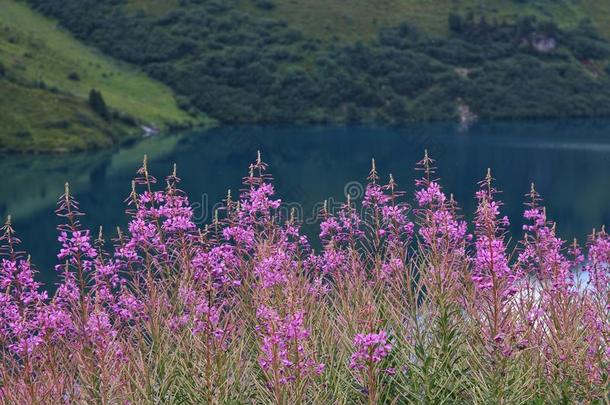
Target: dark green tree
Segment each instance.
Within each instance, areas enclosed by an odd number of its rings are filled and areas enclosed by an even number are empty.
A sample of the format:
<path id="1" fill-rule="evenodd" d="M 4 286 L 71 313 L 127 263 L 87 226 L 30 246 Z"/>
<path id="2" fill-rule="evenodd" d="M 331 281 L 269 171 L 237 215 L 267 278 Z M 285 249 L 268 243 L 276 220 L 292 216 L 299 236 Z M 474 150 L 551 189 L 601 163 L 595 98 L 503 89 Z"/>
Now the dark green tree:
<path id="1" fill-rule="evenodd" d="M 462 33 L 463 31 L 463 19 L 459 14 L 452 12 L 451 11 L 448 18 L 448 22 L 450 30 L 457 33 Z"/>
<path id="2" fill-rule="evenodd" d="M 89 94 L 88 102 L 93 111 L 106 120 L 110 120 L 110 114 L 107 106 L 100 91 L 96 90 L 97 89 L 92 89 Z"/>

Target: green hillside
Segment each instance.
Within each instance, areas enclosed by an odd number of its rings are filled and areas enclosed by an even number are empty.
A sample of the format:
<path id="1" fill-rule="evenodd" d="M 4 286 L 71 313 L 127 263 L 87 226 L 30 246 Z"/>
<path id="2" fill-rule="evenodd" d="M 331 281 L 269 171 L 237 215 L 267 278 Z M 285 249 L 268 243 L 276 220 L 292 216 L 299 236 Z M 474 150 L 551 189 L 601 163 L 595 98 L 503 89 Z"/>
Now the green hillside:
<path id="1" fill-rule="evenodd" d="M 115 61 L 95 50 L 82 44 L 65 31 L 60 30 L 55 22 L 32 11 L 27 5 L 10 0 L 0 1 L 0 111 L 0 150 L 27 151 L 61 151 L 90 149 L 110 146 L 128 138 L 137 136 L 141 133 L 140 124 L 152 125 L 162 128 L 172 125 L 184 125 L 197 120 L 178 108 L 172 92 L 168 87 L 151 79 L 126 63 Z M 91 109 L 87 101 L 88 93 L 94 88 L 100 91 L 113 116 L 105 120 Z"/>
<path id="2" fill-rule="evenodd" d="M 587 10 L 576 2 L 557 0 L 520 1 L 508 0 L 382 0 L 378 1 L 362 0 L 311 0 L 305 1 L 275 0 L 271 13 L 278 18 L 285 19 L 291 25 L 313 36 L 329 38 L 335 35 L 350 39 L 373 39 L 381 28 L 406 22 L 419 28 L 430 35 L 444 36 L 448 34 L 447 20 L 450 12 L 483 14 L 491 18 L 513 21 L 524 15 L 530 15 L 542 19 L 551 18 L 563 27 L 572 28 L 576 26 L 579 20 L 587 15 Z M 159 1 L 136 1 L 143 6 L 147 3 L 159 3 Z"/>
<path id="3" fill-rule="evenodd" d="M 610 116 L 610 80 L 608 76 L 610 4 L 589 0 L 312 0 L 27 0 L 35 9 L 56 19 L 81 40 L 118 59 L 140 66 L 147 74 L 171 87 L 180 97 L 181 106 L 191 111 L 204 111 L 221 123 L 400 123 L 426 120 L 513 119 Z"/>
<path id="4" fill-rule="evenodd" d="M 610 4 L 597 0 L 439 0 L 310 0 L 306 1 L 288 0 L 250 1 L 240 1 L 236 7 L 244 11 L 288 21 L 289 25 L 311 36 L 325 38 L 336 36 L 349 39 L 373 39 L 381 27 L 394 25 L 407 22 L 430 34 L 444 36 L 448 34 L 447 20 L 450 12 L 485 14 L 490 17 L 505 20 L 516 20 L 525 15 L 535 16 L 540 19 L 551 19 L 564 28 L 575 28 L 583 18 L 591 18 L 599 31 L 610 37 Z M 179 6 L 180 2 L 176 0 L 127 0 L 127 11 L 142 11 L 149 14 L 159 16 Z"/>

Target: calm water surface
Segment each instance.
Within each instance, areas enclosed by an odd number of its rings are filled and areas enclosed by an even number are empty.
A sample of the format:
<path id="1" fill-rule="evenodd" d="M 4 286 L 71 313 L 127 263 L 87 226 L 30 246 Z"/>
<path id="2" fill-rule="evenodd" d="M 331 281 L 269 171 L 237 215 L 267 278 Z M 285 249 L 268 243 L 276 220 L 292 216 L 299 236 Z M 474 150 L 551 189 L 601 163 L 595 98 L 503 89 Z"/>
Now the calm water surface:
<path id="1" fill-rule="evenodd" d="M 472 216 L 476 186 L 490 166 L 503 195 L 505 213 L 511 218 L 514 239 L 520 238 L 524 197 L 533 181 L 545 200 L 549 217 L 558 222 L 559 233 L 566 239 L 578 238 L 583 241 L 592 228 L 610 223 L 610 121 L 564 121 L 554 122 L 480 124 L 463 133 L 453 124 L 436 123 L 393 128 L 379 127 L 225 127 L 198 133 L 155 137 L 118 150 L 63 156 L 0 156 L 0 215 L 12 214 L 15 228 L 46 283 L 54 283 L 53 263 L 58 247 L 55 228 L 59 222 L 53 213 L 57 198 L 62 194 L 64 182 L 68 181 L 87 215 L 82 220 L 84 225 L 96 230 L 102 224 L 110 236 L 116 236 L 115 225 L 125 226 L 124 201 L 130 190 L 130 182 L 144 154 L 148 154 L 151 172 L 160 179 L 168 175 L 175 161 L 185 191 L 190 195 L 199 223 L 209 222 L 213 206 L 225 196 L 227 189 L 238 190 L 249 163 L 260 149 L 274 177 L 278 196 L 288 203 L 301 203 L 303 217 L 308 218 L 319 202 L 329 198 L 337 202 L 345 201 L 345 191 L 358 195 L 370 167 L 370 158 L 375 157 L 382 179 L 392 172 L 399 185 L 412 196 L 415 173 L 414 167 L 426 147 L 437 161 L 438 174 L 446 191 L 452 192 L 468 217 Z M 316 233 L 318 226 L 311 224 L 304 228 L 310 235 Z"/>

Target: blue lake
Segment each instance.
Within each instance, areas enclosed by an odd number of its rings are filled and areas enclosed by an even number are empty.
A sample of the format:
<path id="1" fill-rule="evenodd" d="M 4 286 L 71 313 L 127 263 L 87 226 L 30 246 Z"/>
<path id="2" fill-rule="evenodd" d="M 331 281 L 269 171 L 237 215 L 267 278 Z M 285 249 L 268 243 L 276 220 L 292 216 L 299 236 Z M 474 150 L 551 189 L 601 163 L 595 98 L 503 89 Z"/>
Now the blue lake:
<path id="1" fill-rule="evenodd" d="M 383 180 L 391 173 L 411 201 L 414 189 L 415 165 L 426 149 L 437 160 L 438 174 L 446 191 L 454 194 L 466 217 L 472 217 L 476 185 L 490 167 L 512 223 L 511 231 L 514 239 L 520 239 L 524 196 L 533 181 L 546 202 L 549 218 L 558 222 L 560 236 L 570 240 L 575 237 L 583 243 L 591 229 L 610 223 L 610 121 L 565 121 L 481 123 L 463 132 L 453 123 L 420 124 L 400 127 L 223 127 L 201 132 L 158 136 L 113 150 L 71 155 L 18 155 L 0 157 L 0 216 L 12 215 L 14 227 L 46 283 L 55 282 L 53 266 L 58 246 L 55 229 L 59 221 L 54 215 L 55 204 L 67 180 L 86 214 L 81 222 L 95 232 L 102 224 L 109 238 L 116 235 L 116 226 L 126 226 L 125 199 L 129 195 L 131 181 L 145 153 L 149 156 L 150 170 L 161 181 L 177 163 L 183 189 L 190 195 L 199 223 L 211 221 L 214 205 L 224 198 L 229 188 L 235 195 L 248 171 L 248 165 L 260 150 L 272 173 L 278 196 L 291 207 L 296 207 L 306 223 L 304 231 L 313 236 L 317 231 L 314 212 L 326 198 L 337 203 L 344 202 L 346 191 L 358 198 L 374 157 Z"/>

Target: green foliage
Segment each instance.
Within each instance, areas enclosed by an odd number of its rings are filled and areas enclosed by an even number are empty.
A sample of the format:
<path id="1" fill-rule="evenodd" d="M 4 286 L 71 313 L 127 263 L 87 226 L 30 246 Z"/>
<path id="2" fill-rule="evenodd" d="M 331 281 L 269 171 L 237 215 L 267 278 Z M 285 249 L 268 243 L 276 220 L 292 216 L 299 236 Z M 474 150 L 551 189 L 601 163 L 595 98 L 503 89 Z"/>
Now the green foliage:
<path id="1" fill-rule="evenodd" d="M 428 336 L 417 336 L 414 350 L 417 361 L 412 369 L 412 384 L 410 395 L 415 403 L 457 403 L 462 397 L 468 375 L 464 362 L 463 343 L 459 330 L 459 315 L 457 309 L 443 304 L 436 319 L 433 320 L 433 326 L 432 339 Z"/>
<path id="2" fill-rule="evenodd" d="M 2 127 L 0 134 L 0 151 L 10 151 L 35 152 L 42 151 L 63 152 L 102 148 L 111 146 L 134 135 L 131 128 L 122 123 L 110 123 L 93 112 L 85 101 L 68 94 L 56 94 L 44 89 L 17 84 L 5 79 L 0 79 L 0 94 L 11 94 L 11 97 L 0 97 L 0 120 Z"/>
<path id="3" fill-rule="evenodd" d="M 269 0 L 253 0 L 254 5 L 259 8 L 263 10 L 271 10 L 275 7 L 275 3 L 273 1 Z"/>
<path id="4" fill-rule="evenodd" d="M 40 11 L 56 18 L 79 38 L 118 58 L 142 66 L 147 73 L 172 87 L 180 96 L 180 104 L 191 110 L 203 111 L 222 123 L 369 122 L 400 123 L 423 120 L 449 120 L 457 117 L 457 99 L 461 100 L 482 118 L 525 118 L 571 116 L 601 116 L 610 114 L 610 81 L 605 74 L 595 76 L 580 61 L 602 61 L 608 56 L 608 45 L 597 33 L 591 23 L 560 24 L 531 17 L 497 19 L 498 14 L 452 12 L 445 17 L 446 36 L 432 37 L 415 24 L 377 25 L 374 39 L 352 42 L 341 37 L 321 39 L 278 18 L 289 6 L 287 1 L 183 0 L 176 4 L 155 2 L 155 12 L 145 12 L 152 1 L 129 2 L 129 8 L 110 0 L 92 2 L 48 0 L 27 0 Z M 550 43 L 549 51 L 537 49 L 537 43 Z M 385 5 L 379 9 L 389 11 L 395 6 Z"/>
<path id="5" fill-rule="evenodd" d="M 110 114 L 107 107 L 102 95 L 101 92 L 95 89 L 92 89 L 89 94 L 88 101 L 89 105 L 93 111 L 97 113 L 98 115 L 106 120 L 110 120 Z"/>

